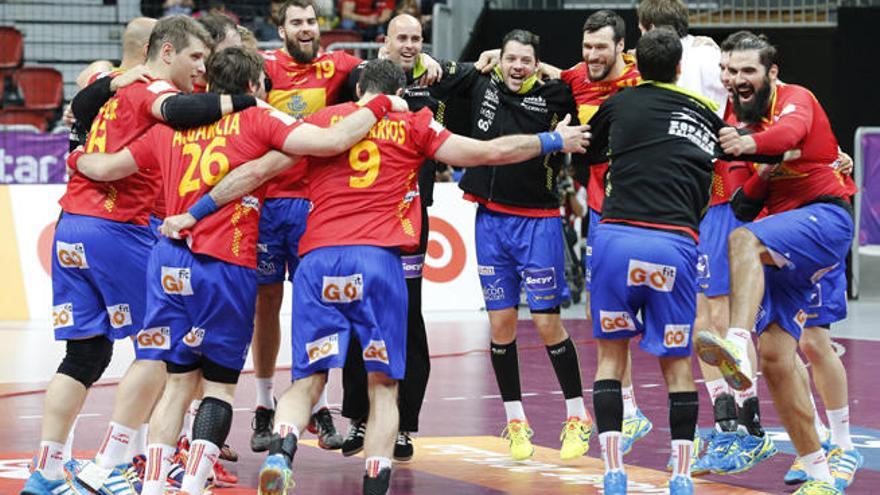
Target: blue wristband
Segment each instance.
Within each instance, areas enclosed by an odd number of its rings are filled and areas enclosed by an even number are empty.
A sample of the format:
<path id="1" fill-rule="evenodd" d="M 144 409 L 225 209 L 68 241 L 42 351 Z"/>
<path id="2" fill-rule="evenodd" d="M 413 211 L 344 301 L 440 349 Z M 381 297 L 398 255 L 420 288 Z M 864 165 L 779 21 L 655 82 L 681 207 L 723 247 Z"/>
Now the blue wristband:
<path id="1" fill-rule="evenodd" d="M 194 217 L 197 221 L 218 210 L 218 206 L 210 195 L 211 194 L 204 194 L 194 205 L 189 208 L 188 213 Z"/>
<path id="2" fill-rule="evenodd" d="M 541 155 L 561 151 L 564 145 L 562 136 L 559 132 L 553 131 L 555 132 L 544 132 L 537 135 L 541 144 Z"/>

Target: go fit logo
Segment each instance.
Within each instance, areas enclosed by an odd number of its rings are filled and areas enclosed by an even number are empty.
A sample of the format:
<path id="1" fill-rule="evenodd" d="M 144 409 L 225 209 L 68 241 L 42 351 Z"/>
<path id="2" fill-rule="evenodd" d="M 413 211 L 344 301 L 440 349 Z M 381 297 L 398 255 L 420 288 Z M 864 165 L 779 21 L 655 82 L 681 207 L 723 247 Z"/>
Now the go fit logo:
<path id="1" fill-rule="evenodd" d="M 627 286 L 646 286 L 660 292 L 671 292 L 674 286 L 676 275 L 676 267 L 672 266 L 652 263 L 633 259 L 629 259 Z"/>
<path id="2" fill-rule="evenodd" d="M 634 319 L 632 317 L 627 311 L 608 311 L 600 310 L 600 322 L 603 332 L 610 333 L 621 331 L 633 331 L 637 330 Z"/>
<path id="3" fill-rule="evenodd" d="M 56 329 L 73 326 L 74 322 L 73 308 L 72 303 L 64 303 L 59 305 L 53 306 L 53 310 L 52 314 L 53 318 L 53 329 Z"/>
<path id="4" fill-rule="evenodd" d="M 332 276 L 323 276 L 322 298 L 323 302 L 330 303 L 347 303 L 364 299 L 363 298 L 364 283 L 362 274 L 352 274 L 354 275 L 336 277 Z"/>
<path id="5" fill-rule="evenodd" d="M 85 269 L 89 268 L 85 254 L 83 243 L 75 243 L 71 244 L 60 241 L 56 241 L 56 254 L 60 265 L 64 268 L 72 268 Z"/>
<path id="6" fill-rule="evenodd" d="M 166 294 L 177 295 L 193 295 L 191 275 L 191 270 L 187 268 L 171 267 L 161 266 L 161 282 L 163 290 Z"/>
<path id="7" fill-rule="evenodd" d="M 109 320 L 112 328 L 118 329 L 132 324 L 130 305 L 123 303 L 106 307 L 109 316 Z"/>
<path id="8" fill-rule="evenodd" d="M 334 355 L 338 355 L 339 351 L 338 332 L 305 344 L 308 358 L 308 364 L 311 365 L 318 361 Z"/>
<path id="9" fill-rule="evenodd" d="M 389 363 L 386 344 L 383 340 L 371 340 L 366 348 L 363 352 L 363 357 L 364 361 L 375 361 L 383 363 L 387 365 Z"/>
<path id="10" fill-rule="evenodd" d="M 170 327 L 154 327 L 139 331 L 136 338 L 138 348 L 143 349 L 153 349 L 170 350 L 171 336 Z"/>

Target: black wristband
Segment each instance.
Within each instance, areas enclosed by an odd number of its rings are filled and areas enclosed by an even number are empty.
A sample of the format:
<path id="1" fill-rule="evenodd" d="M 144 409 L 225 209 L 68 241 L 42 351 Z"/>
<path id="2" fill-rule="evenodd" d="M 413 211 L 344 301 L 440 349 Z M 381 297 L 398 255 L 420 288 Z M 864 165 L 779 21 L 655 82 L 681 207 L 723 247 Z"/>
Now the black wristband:
<path id="1" fill-rule="evenodd" d="M 255 97 L 251 95 L 231 95 L 232 102 L 233 106 L 233 111 L 237 112 L 253 106 L 256 106 L 257 102 Z"/>

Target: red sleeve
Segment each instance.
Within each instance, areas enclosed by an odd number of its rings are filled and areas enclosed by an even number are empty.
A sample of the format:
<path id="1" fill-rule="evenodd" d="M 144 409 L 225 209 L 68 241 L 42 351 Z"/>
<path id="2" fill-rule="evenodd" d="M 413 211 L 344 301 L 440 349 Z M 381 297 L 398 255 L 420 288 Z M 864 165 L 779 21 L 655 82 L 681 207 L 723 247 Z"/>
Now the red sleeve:
<path id="1" fill-rule="evenodd" d="M 783 104 L 778 120 L 768 130 L 752 135 L 756 145 L 756 154 L 769 155 L 781 154 L 792 149 L 796 149 L 809 133 L 813 118 L 813 110 L 814 98 L 808 91 L 793 91 Z M 777 87 L 777 92 L 782 88 Z"/>
<path id="2" fill-rule="evenodd" d="M 129 145 L 128 148 L 134 158 L 139 169 L 151 168 L 158 163 L 158 158 L 154 153 L 161 148 L 162 135 L 165 130 L 170 131 L 170 128 L 162 124 L 156 124 L 146 133 Z M 167 148 L 168 142 L 163 145 Z"/>
<path id="3" fill-rule="evenodd" d="M 170 83 L 164 80 L 155 80 L 142 86 L 140 90 L 137 94 L 138 102 L 140 106 L 140 110 L 145 114 L 152 114 L 152 107 L 157 98 L 165 94 L 175 94 L 181 92 Z"/>
<path id="4" fill-rule="evenodd" d="M 426 107 L 411 116 L 412 128 L 415 145 L 426 157 L 433 158 L 439 147 L 453 134 L 434 119 L 432 112 Z"/>
<path id="5" fill-rule="evenodd" d="M 560 75 L 561 80 L 570 86 L 575 77 L 578 65 L 575 65 L 569 69 L 563 70 Z"/>
<path id="6" fill-rule="evenodd" d="M 292 130 L 299 126 L 302 122 L 278 110 L 261 109 L 252 113 L 253 124 L 256 128 L 255 131 L 259 137 L 259 141 L 266 144 L 273 149 L 278 150 L 283 150 L 285 141 Z"/>
<path id="7" fill-rule="evenodd" d="M 110 78 L 116 77 L 120 73 L 117 71 L 112 70 L 108 71 L 103 71 L 97 72 L 91 75 L 88 79 L 86 86 L 90 85 L 99 79 L 105 77 L 112 77 Z"/>

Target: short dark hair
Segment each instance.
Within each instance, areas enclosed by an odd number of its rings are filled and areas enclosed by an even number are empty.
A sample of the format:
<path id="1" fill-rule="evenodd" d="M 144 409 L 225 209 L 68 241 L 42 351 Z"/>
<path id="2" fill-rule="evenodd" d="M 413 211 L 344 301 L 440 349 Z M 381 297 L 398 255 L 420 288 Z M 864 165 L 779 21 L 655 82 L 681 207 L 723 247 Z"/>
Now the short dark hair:
<path id="1" fill-rule="evenodd" d="M 778 53 L 776 47 L 772 45 L 766 37 L 762 36 L 753 36 L 740 39 L 733 47 L 731 51 L 745 51 L 758 50 L 760 63 L 769 71 L 772 66 L 779 64 Z"/>
<path id="2" fill-rule="evenodd" d="M 736 44 L 741 40 L 748 37 L 758 36 L 750 31 L 745 30 L 741 30 L 733 33 L 728 36 L 721 42 L 720 47 L 721 52 L 728 52 L 732 51 Z"/>
<path id="3" fill-rule="evenodd" d="M 681 0 L 641 0 L 637 8 L 638 21 L 645 28 L 664 26 L 662 25 L 671 26 L 680 38 L 687 35 L 689 26 L 688 13 L 688 6 Z"/>
<path id="4" fill-rule="evenodd" d="M 677 75 L 677 67 L 682 57 L 682 47 L 681 42 L 675 31 L 665 26 L 660 26 L 644 34 L 638 42 L 636 50 L 637 66 L 642 78 L 646 80 L 668 83 L 674 83 Z"/>
<path id="5" fill-rule="evenodd" d="M 622 17 L 615 12 L 610 10 L 599 10 L 588 17 L 583 27 L 583 32 L 593 33 L 607 26 L 612 28 L 614 34 L 613 37 L 615 44 L 626 37 L 626 32 L 625 23 Z"/>
<path id="6" fill-rule="evenodd" d="M 521 44 L 533 46 L 532 47 L 534 51 L 536 60 L 540 60 L 540 55 L 539 51 L 540 45 L 540 38 L 538 35 L 526 30 L 518 29 L 514 29 L 506 34 L 502 39 L 501 52 L 503 54 L 508 42 L 515 41 Z"/>
<path id="7" fill-rule="evenodd" d="M 211 36 L 203 26 L 193 19 L 184 15 L 176 15 L 160 19 L 154 27 L 149 39 L 147 55 L 147 60 L 153 60 L 158 56 L 162 46 L 165 42 L 169 42 L 174 48 L 178 53 L 189 46 L 191 36 L 196 38 L 203 42 L 209 50 L 214 46 Z"/>
<path id="8" fill-rule="evenodd" d="M 244 94 L 248 92 L 250 82 L 258 86 L 263 68 L 263 58 L 254 50 L 241 46 L 239 47 L 229 47 L 211 54 L 207 60 L 206 67 L 206 78 L 211 91 L 220 94 Z"/>
<path id="9" fill-rule="evenodd" d="M 358 84 L 362 93 L 379 93 L 392 95 L 397 93 L 398 90 L 405 87 L 406 83 L 406 77 L 402 68 L 391 60 L 384 59 L 382 60 L 372 60 L 367 63 L 361 73 Z"/>
<path id="10" fill-rule="evenodd" d="M 215 45 L 219 44 L 225 40 L 228 30 L 237 31 L 236 23 L 229 17 L 221 13 L 214 12 L 201 16 L 198 21 L 207 31 L 210 35 Z"/>
<path id="11" fill-rule="evenodd" d="M 317 9 L 315 5 L 313 0 L 286 0 L 279 11 L 279 18 L 275 20 L 279 26 L 285 25 L 286 20 L 286 16 L 287 10 L 291 7 L 297 7 L 305 9 L 311 6 L 317 17 Z"/>

